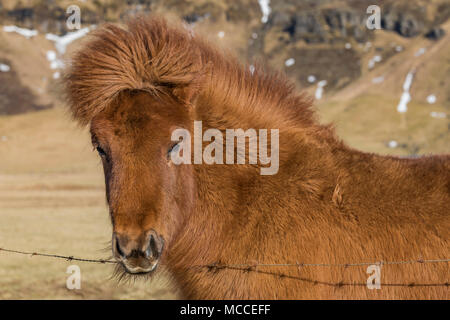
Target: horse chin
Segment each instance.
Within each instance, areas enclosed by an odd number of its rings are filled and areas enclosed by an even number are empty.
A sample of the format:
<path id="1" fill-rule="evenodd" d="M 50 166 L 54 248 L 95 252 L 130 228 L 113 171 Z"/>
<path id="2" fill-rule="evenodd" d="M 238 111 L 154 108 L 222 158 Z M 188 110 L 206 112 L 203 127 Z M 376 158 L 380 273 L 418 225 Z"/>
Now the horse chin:
<path id="1" fill-rule="evenodd" d="M 159 263 L 155 263 L 151 268 L 144 270 L 140 268 L 131 268 L 127 266 L 122 262 L 116 264 L 116 267 L 114 271 L 113 277 L 119 282 L 125 281 L 146 280 L 152 279 L 156 272 L 158 268 Z"/>
<path id="2" fill-rule="evenodd" d="M 127 267 L 129 266 L 124 266 L 125 269 L 127 273 L 132 274 L 149 274 L 153 273 L 153 272 L 157 267 L 157 263 L 150 268 L 146 269 L 144 269 L 139 267 L 133 268 Z"/>

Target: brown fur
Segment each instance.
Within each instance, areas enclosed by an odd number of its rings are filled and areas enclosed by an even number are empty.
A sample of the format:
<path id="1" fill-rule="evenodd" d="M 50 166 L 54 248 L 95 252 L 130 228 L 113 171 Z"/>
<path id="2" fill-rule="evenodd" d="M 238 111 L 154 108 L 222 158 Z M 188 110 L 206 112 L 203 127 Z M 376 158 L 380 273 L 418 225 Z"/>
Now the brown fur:
<path id="1" fill-rule="evenodd" d="M 428 259 L 445 259 L 449 257 L 450 197 L 450 157 L 445 155 L 406 159 L 363 153 L 350 148 L 337 139 L 331 127 L 319 125 L 315 119 L 309 99 L 294 93 L 292 85 L 283 76 L 257 69 L 253 75 L 233 57 L 222 55 L 219 51 L 182 28 L 168 26 L 162 18 L 145 18 L 129 21 L 126 29 L 111 25 L 104 26 L 74 58 L 67 80 L 68 95 L 73 115 L 83 124 L 90 124 L 94 145 L 100 145 L 110 156 L 104 163 L 108 198 L 114 230 L 136 238 L 145 230 L 152 228 L 164 236 L 166 244 L 161 261 L 172 272 L 186 298 L 303 298 L 401 298 L 448 298 L 449 263 L 390 265 L 381 267 L 382 290 L 368 290 L 366 267 L 305 267 L 301 268 L 261 267 L 248 271 L 230 268 L 210 270 L 191 266 L 210 264 L 275 263 L 342 263 Z M 192 130 L 193 120 L 202 120 L 204 131 L 208 128 L 280 129 L 280 171 L 274 176 L 261 176 L 257 165 L 171 165 L 166 156 L 172 129 L 180 127 Z"/>

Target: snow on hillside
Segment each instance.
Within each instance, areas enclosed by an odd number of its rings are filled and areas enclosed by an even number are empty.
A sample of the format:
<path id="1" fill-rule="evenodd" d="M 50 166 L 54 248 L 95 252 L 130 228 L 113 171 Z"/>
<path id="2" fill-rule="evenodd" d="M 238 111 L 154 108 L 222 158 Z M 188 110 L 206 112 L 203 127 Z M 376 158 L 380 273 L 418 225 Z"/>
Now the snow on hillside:
<path id="1" fill-rule="evenodd" d="M 79 30 L 72 32 L 68 33 L 63 36 L 58 36 L 50 33 L 46 34 L 46 39 L 53 41 L 57 52 L 51 50 L 47 51 L 46 55 L 47 59 L 50 63 L 50 68 L 55 70 L 56 69 L 63 69 L 65 65 L 62 57 L 66 51 L 68 45 L 74 41 L 83 37 L 89 33 L 91 29 L 88 26 Z M 53 79 L 60 79 L 60 73 L 61 72 L 57 71 L 53 73 Z"/>
<path id="2" fill-rule="evenodd" d="M 428 98 L 426 98 L 428 103 L 430 104 L 434 104 L 436 101 L 436 96 L 433 94 L 430 95 L 426 97 Z"/>
<path id="3" fill-rule="evenodd" d="M 430 116 L 434 118 L 446 118 L 447 116 L 445 112 L 440 112 L 432 111 L 431 113 L 430 111 Z"/>
<path id="4" fill-rule="evenodd" d="M 37 30 L 33 30 L 22 28 L 12 25 L 8 26 L 4 26 L 3 28 L 3 31 L 8 32 L 14 32 L 19 34 L 27 38 L 30 38 L 37 35 L 38 33 L 38 31 Z"/>
<path id="5" fill-rule="evenodd" d="M 377 84 L 382 83 L 384 81 L 385 77 L 383 76 L 378 76 L 380 77 L 376 77 L 372 79 L 372 83 Z"/>
<path id="6" fill-rule="evenodd" d="M 262 15 L 261 21 L 262 23 L 266 23 L 268 22 L 268 18 L 271 12 L 271 9 L 269 5 L 270 4 L 270 0 L 258 0 L 263 16 Z"/>
<path id="7" fill-rule="evenodd" d="M 58 59 L 56 52 L 52 50 L 48 50 L 46 55 L 47 59 L 50 63 L 50 67 L 51 69 L 55 69 L 64 68 L 64 62 L 60 59 Z"/>
<path id="8" fill-rule="evenodd" d="M 46 39 L 53 41 L 55 43 L 55 47 L 59 54 L 63 55 L 66 51 L 67 46 L 72 42 L 84 36 L 88 33 L 89 33 L 90 29 L 89 27 L 86 27 L 79 30 L 72 32 L 66 34 L 66 35 L 62 36 L 58 36 L 50 33 L 46 34 Z"/>
<path id="9" fill-rule="evenodd" d="M 415 71 L 411 70 L 407 75 L 405 81 L 403 85 L 403 92 L 401 96 L 400 101 L 397 107 L 397 111 L 401 113 L 403 113 L 407 111 L 407 105 L 410 101 L 411 99 L 410 90 L 414 76 Z"/>
<path id="10" fill-rule="evenodd" d="M 10 66 L 6 65 L 7 64 L 0 63 L 0 72 L 9 72 L 10 70 Z"/>
<path id="11" fill-rule="evenodd" d="M 315 92 L 315 97 L 318 101 L 319 100 L 322 98 L 323 92 L 323 88 L 327 83 L 327 81 L 326 80 L 322 80 L 317 83 L 317 88 Z"/>
<path id="12" fill-rule="evenodd" d="M 289 67 L 295 64 L 295 60 L 294 58 L 290 58 L 285 61 L 285 66 L 288 67 Z"/>
<path id="13" fill-rule="evenodd" d="M 375 64 L 382 61 L 382 57 L 379 55 L 374 56 L 372 59 L 369 60 L 368 64 L 368 68 L 371 69 L 375 66 Z"/>

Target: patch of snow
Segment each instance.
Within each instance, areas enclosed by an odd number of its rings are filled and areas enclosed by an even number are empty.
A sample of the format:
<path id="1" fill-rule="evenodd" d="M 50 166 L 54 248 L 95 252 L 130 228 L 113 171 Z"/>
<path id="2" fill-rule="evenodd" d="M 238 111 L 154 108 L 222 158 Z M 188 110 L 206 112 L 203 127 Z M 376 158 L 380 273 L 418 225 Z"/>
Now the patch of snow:
<path id="1" fill-rule="evenodd" d="M 410 90 L 414 75 L 414 73 L 415 72 L 411 71 L 407 74 L 407 76 L 403 85 L 403 89 L 404 91 L 408 91 Z"/>
<path id="2" fill-rule="evenodd" d="M 403 47 L 399 45 L 398 44 L 395 48 L 396 52 L 399 52 L 403 51 Z"/>
<path id="3" fill-rule="evenodd" d="M 436 96 L 433 94 L 432 94 L 428 96 L 427 97 L 426 99 L 429 104 L 434 104 L 436 101 Z"/>
<path id="4" fill-rule="evenodd" d="M 9 66 L 5 64 L 0 63 L 0 71 L 3 72 L 9 72 L 10 70 L 10 66 Z"/>
<path id="5" fill-rule="evenodd" d="M 352 47 L 351 43 L 346 43 L 345 45 L 345 49 L 351 49 Z"/>
<path id="6" fill-rule="evenodd" d="M 224 31 L 220 31 L 219 33 L 218 31 L 218 36 L 219 38 L 223 38 L 225 36 L 225 32 Z"/>
<path id="7" fill-rule="evenodd" d="M 3 29 L 6 32 L 15 32 L 27 38 L 28 39 L 38 34 L 38 32 L 37 30 L 33 30 L 22 28 L 12 25 L 10 26 L 4 26 Z"/>
<path id="8" fill-rule="evenodd" d="M 397 111 L 401 113 L 403 113 L 407 111 L 407 104 L 410 102 L 411 98 L 409 91 L 410 90 L 414 75 L 414 71 L 412 69 L 407 75 L 405 81 L 403 85 L 403 92 L 399 103 L 397 107 Z"/>
<path id="9" fill-rule="evenodd" d="M 56 60 L 56 52 L 52 50 L 48 50 L 50 51 L 47 51 L 46 56 L 48 61 L 52 61 Z"/>
<path id="10" fill-rule="evenodd" d="M 270 15 L 271 11 L 271 9 L 269 5 L 270 4 L 270 0 L 258 0 L 263 16 L 262 15 L 261 22 L 263 23 L 267 23 L 269 15 Z"/>
<path id="11" fill-rule="evenodd" d="M 253 39 L 257 39 L 258 38 L 258 34 L 256 33 L 252 33 L 252 37 Z"/>
<path id="12" fill-rule="evenodd" d="M 57 55 L 55 51 L 51 50 L 48 50 L 46 54 L 47 59 L 50 63 L 51 70 L 52 69 L 64 68 L 64 62 L 60 59 L 57 58 Z"/>
<path id="13" fill-rule="evenodd" d="M 388 147 L 391 148 L 396 148 L 398 145 L 397 141 L 393 140 L 392 140 L 388 142 Z"/>
<path id="14" fill-rule="evenodd" d="M 60 72 L 57 72 L 53 73 L 53 79 L 59 79 L 60 77 Z"/>
<path id="15" fill-rule="evenodd" d="M 426 52 L 426 48 L 421 48 L 414 54 L 416 58 L 417 57 L 418 57 L 422 55 Z"/>
<path id="16" fill-rule="evenodd" d="M 382 61 L 382 57 L 379 55 L 374 56 L 372 59 L 369 60 L 368 65 L 369 69 L 372 69 L 375 65 L 377 62 L 381 62 Z"/>
<path id="17" fill-rule="evenodd" d="M 403 92 L 399 103 L 397 107 L 397 111 L 400 113 L 405 113 L 407 110 L 407 105 L 410 101 L 411 100 L 411 96 L 410 96 L 409 92 Z"/>
<path id="18" fill-rule="evenodd" d="M 290 58 L 285 61 L 285 66 L 288 67 L 289 67 L 295 64 L 295 60 L 294 58 Z"/>
<path id="19" fill-rule="evenodd" d="M 430 113 L 430 116 L 436 118 L 446 118 L 446 116 L 447 116 L 445 112 L 436 112 L 434 111 Z"/>
<path id="20" fill-rule="evenodd" d="M 384 76 L 378 76 L 380 77 L 376 77 L 372 79 L 372 83 L 377 84 L 382 83 L 384 80 Z"/>
<path id="21" fill-rule="evenodd" d="M 50 33 L 46 34 L 46 39 L 51 40 L 49 41 L 54 41 L 56 50 L 57 50 L 60 55 L 63 55 L 66 51 L 67 46 L 72 42 L 84 36 L 88 33 L 89 33 L 90 29 L 89 27 L 86 27 L 79 30 L 72 32 L 66 34 L 66 35 L 62 36 L 58 36 Z"/>
<path id="22" fill-rule="evenodd" d="M 51 62 L 50 66 L 52 70 L 57 69 L 61 69 L 65 67 L 63 66 L 65 66 L 63 61 L 59 59 L 56 60 Z"/>
<path id="23" fill-rule="evenodd" d="M 308 82 L 310 83 L 314 83 L 316 81 L 316 77 L 313 75 L 309 75 L 307 79 Z"/>
<path id="24" fill-rule="evenodd" d="M 250 65 L 249 68 L 250 71 L 253 76 L 255 69 L 254 65 Z"/>
<path id="25" fill-rule="evenodd" d="M 323 94 L 323 88 L 327 83 L 327 81 L 326 80 L 322 80 L 317 83 L 317 88 L 315 92 L 315 97 L 318 101 L 319 100 L 322 98 Z"/>

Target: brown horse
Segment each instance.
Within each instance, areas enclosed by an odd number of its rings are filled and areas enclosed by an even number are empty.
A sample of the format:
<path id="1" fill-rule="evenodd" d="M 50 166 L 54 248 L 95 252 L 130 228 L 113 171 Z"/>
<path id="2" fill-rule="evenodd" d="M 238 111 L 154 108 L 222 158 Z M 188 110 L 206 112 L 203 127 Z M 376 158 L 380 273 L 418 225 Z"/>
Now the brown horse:
<path id="1" fill-rule="evenodd" d="M 336 137 L 331 127 L 317 124 L 309 98 L 293 92 L 293 86 L 284 76 L 258 68 L 253 72 L 182 27 L 170 26 L 160 18 L 138 18 L 128 23 L 126 28 L 108 24 L 96 32 L 93 39 L 75 55 L 67 80 L 68 97 L 73 115 L 81 124 L 90 125 L 93 144 L 100 154 L 104 168 L 107 198 L 113 227 L 113 253 L 125 272 L 133 274 L 153 273 L 158 265 L 164 265 L 172 274 L 186 298 L 262 298 L 266 299 L 359 298 L 448 298 L 449 267 L 448 262 L 396 264 L 385 264 L 380 267 L 381 289 L 367 288 L 367 265 L 349 266 L 345 264 L 379 261 L 405 261 L 449 258 L 450 202 L 450 156 L 439 156 L 405 159 L 364 153 L 351 149 Z M 227 164 L 174 164 L 171 156 L 176 148 L 181 156 L 188 148 L 175 146 L 171 136 L 175 129 L 186 129 L 194 136 L 194 121 L 202 121 L 203 129 L 216 128 L 222 133 L 231 128 L 279 129 L 279 171 L 271 175 L 260 175 L 263 163 Z M 313 263 L 331 265 L 327 266 L 309 266 Z M 288 266 L 274 266 L 270 264 L 292 264 Z"/>

